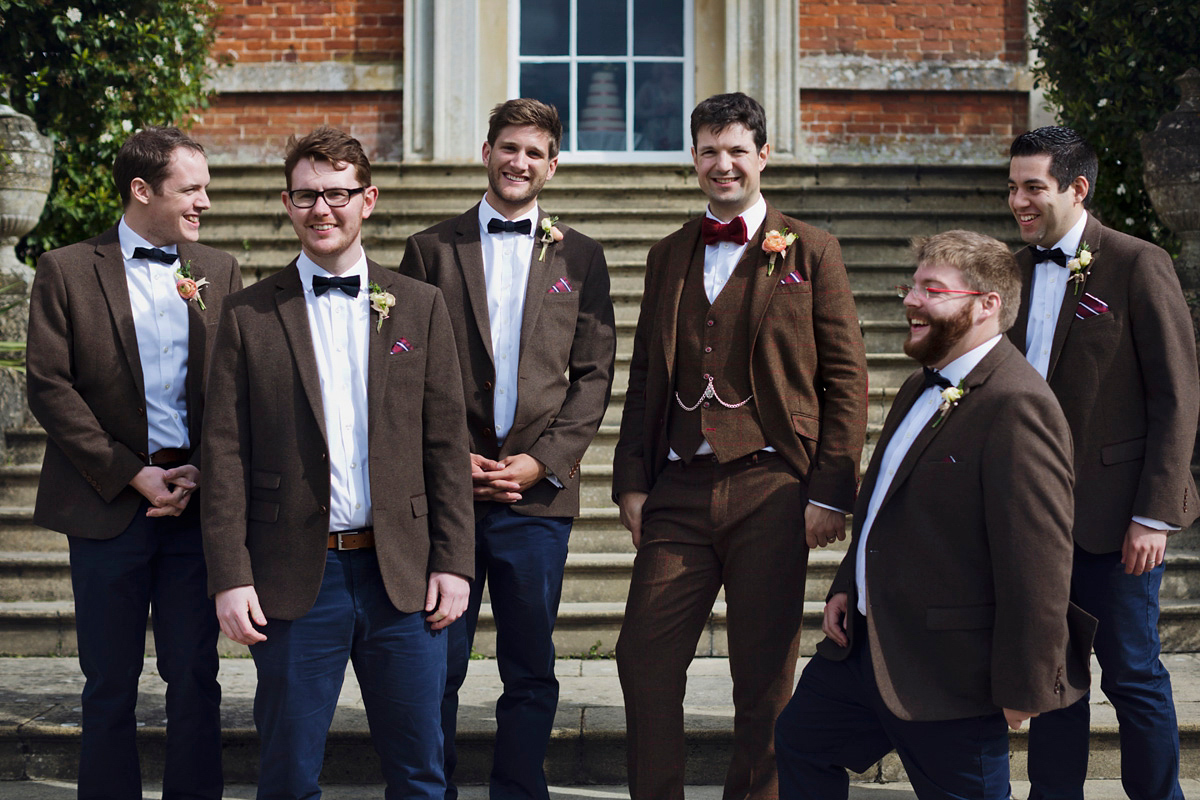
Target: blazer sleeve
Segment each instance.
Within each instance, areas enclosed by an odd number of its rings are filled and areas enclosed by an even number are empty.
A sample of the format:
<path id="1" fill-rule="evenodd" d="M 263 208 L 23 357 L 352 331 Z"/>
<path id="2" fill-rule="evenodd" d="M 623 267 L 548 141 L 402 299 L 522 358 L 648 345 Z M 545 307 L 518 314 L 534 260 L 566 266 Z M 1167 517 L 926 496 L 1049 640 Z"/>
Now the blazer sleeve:
<path id="1" fill-rule="evenodd" d="M 614 312 L 610 294 L 610 282 L 603 250 L 599 244 L 587 240 L 590 246 L 586 276 L 580 290 L 579 307 L 568 363 L 567 375 L 569 384 L 561 406 L 554 419 L 528 450 L 529 454 L 545 465 L 554 475 L 565 477 L 573 473 L 595 435 L 610 399 L 616 343 Z"/>
<path id="2" fill-rule="evenodd" d="M 1147 422 L 1145 456 L 1133 508 L 1134 515 L 1162 521 L 1172 526 L 1185 527 L 1194 520 L 1198 499 L 1186 495 L 1189 486 L 1190 466 L 1200 410 L 1200 388 L 1193 323 L 1169 255 L 1157 247 L 1141 247 L 1133 264 L 1121 265 L 1130 271 L 1130 325 L 1142 376 Z"/>
<path id="3" fill-rule="evenodd" d="M 1069 429 L 1055 399 L 1048 393 L 1023 392 L 1000 403 L 988 423 L 988 433 L 981 461 L 981 479 L 984 486 L 986 533 L 992 569 L 991 579 L 995 600 L 991 669 L 993 701 L 998 707 L 1038 713 L 1068 704 L 1062 685 L 1066 682 L 1069 639 L 1067 626 L 1073 546 L 1073 455 Z"/>
<path id="4" fill-rule="evenodd" d="M 809 499 L 838 509 L 849 510 L 854 506 L 866 426 L 867 376 L 865 351 L 856 309 L 838 242 L 829 235 L 812 271 L 813 289 L 813 332 L 817 355 L 816 385 L 822 399 L 821 422 L 816 461 L 810 476 L 808 491 Z"/>
<path id="5" fill-rule="evenodd" d="M 77 358 L 86 358 L 87 354 L 77 354 L 73 348 L 76 334 L 64 268 L 52 251 L 39 259 L 31 291 L 27 340 L 27 396 L 30 410 L 49 436 L 106 502 L 112 502 L 145 465 L 136 453 L 106 432 L 85 399 L 76 389 L 74 368 Z M 99 294 L 90 301 L 103 304 L 105 299 Z"/>
<path id="6" fill-rule="evenodd" d="M 211 358 L 202 441 L 202 472 L 205 489 L 201 492 L 202 532 L 210 595 L 237 586 L 254 585 L 250 554 L 246 543 L 250 453 L 250 407 L 247 363 L 235 304 L 225 301 Z"/>

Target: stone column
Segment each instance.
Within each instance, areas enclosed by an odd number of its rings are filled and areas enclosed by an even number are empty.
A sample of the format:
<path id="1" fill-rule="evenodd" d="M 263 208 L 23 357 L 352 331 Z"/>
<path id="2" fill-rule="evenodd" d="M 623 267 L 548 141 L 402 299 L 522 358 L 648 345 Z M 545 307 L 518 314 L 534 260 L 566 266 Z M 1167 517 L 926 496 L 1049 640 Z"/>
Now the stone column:
<path id="1" fill-rule="evenodd" d="M 404 159 L 408 161 L 471 161 L 477 158 L 483 135 L 478 129 L 479 51 L 479 0 L 405 0 L 404 139 Z"/>
<path id="2" fill-rule="evenodd" d="M 725 91 L 742 91 L 757 99 L 766 111 L 772 159 L 795 159 L 799 156 L 800 141 L 798 72 L 799 4 L 794 0 L 726 0 L 725 7 Z"/>

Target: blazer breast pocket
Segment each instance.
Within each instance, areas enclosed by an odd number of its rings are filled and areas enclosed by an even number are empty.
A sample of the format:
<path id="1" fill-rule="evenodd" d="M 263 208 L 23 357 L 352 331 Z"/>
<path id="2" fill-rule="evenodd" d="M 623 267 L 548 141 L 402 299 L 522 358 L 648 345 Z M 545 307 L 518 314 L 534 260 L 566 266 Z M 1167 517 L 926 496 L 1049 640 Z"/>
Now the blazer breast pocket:
<path id="1" fill-rule="evenodd" d="M 812 285 L 808 282 L 802 282 L 800 283 L 791 283 L 778 285 L 775 290 L 775 295 L 812 295 Z"/>

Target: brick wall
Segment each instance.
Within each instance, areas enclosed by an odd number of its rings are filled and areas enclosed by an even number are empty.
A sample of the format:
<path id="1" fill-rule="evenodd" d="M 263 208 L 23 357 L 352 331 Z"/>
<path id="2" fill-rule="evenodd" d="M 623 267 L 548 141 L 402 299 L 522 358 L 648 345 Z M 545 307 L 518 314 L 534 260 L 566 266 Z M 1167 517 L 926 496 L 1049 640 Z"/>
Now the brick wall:
<path id="1" fill-rule="evenodd" d="M 240 63 L 344 61 L 371 62 L 403 59 L 403 3 L 393 0 L 310 0 L 306 2 L 284 2 L 280 0 L 218 0 L 223 12 L 218 24 L 216 51 L 219 55 L 230 55 Z"/>

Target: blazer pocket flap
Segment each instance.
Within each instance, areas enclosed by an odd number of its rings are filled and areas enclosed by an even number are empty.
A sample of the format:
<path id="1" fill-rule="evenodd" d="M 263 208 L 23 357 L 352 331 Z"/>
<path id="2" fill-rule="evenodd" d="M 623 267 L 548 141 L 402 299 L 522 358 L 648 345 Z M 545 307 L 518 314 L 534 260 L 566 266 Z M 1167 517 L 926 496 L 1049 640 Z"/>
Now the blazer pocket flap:
<path id="1" fill-rule="evenodd" d="M 1146 445 L 1145 437 L 1113 444 L 1103 447 L 1101 451 L 1102 462 L 1105 466 L 1144 458 Z"/>
<path id="2" fill-rule="evenodd" d="M 993 604 L 982 605 L 951 607 L 935 607 L 927 608 L 926 615 L 926 627 L 930 630 L 966 630 L 990 628 L 994 626 L 995 609 Z"/>
<path id="3" fill-rule="evenodd" d="M 427 515 L 428 511 L 427 500 L 427 496 L 423 493 L 411 497 L 411 505 L 414 518 L 418 518 Z"/>
<path id="4" fill-rule="evenodd" d="M 250 480 L 252 488 L 271 489 L 278 489 L 281 484 L 281 473 L 272 472 L 257 470 L 252 470 Z"/>
<path id="5" fill-rule="evenodd" d="M 248 504 L 247 513 L 248 519 L 259 522 L 274 523 L 278 521 L 280 503 L 251 499 Z"/>
<path id="6" fill-rule="evenodd" d="M 794 430 L 799 436 L 816 441 L 819 439 L 819 433 L 820 423 L 819 418 L 801 413 L 792 413 L 792 419 Z"/>

